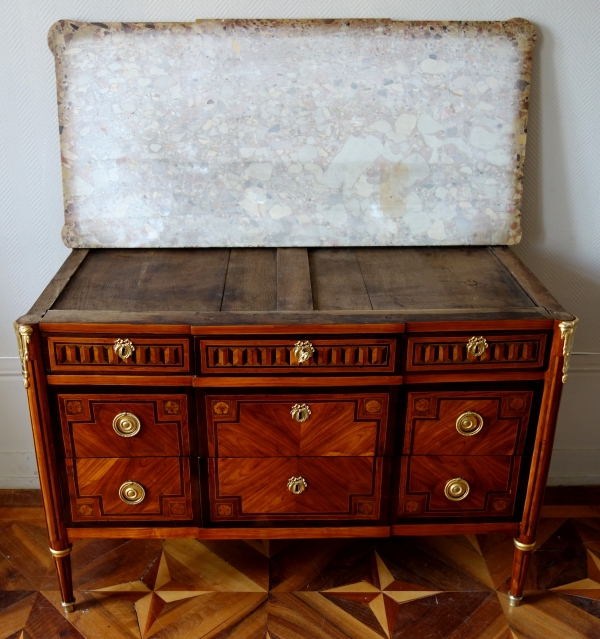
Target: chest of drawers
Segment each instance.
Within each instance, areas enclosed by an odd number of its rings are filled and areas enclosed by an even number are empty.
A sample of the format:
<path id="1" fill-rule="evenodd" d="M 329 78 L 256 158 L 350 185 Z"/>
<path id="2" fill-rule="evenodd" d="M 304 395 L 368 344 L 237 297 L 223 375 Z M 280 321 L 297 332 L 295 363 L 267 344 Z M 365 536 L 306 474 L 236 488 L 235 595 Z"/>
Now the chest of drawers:
<path id="1" fill-rule="evenodd" d="M 18 320 L 16 328 L 28 396 L 52 554 L 55 558 L 65 609 L 74 609 L 69 554 L 72 542 L 87 537 L 194 537 L 200 539 L 308 538 L 504 532 L 515 537 L 515 558 L 510 601 L 519 604 L 547 478 L 559 400 L 576 322 L 506 248 L 480 248 L 75 250 L 28 314 Z"/>

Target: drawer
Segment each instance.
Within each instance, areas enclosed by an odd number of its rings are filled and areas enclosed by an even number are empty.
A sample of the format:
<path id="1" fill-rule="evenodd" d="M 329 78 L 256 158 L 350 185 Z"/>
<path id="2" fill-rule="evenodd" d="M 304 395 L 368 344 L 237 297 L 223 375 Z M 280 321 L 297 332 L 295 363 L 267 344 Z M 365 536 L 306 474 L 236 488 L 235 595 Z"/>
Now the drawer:
<path id="1" fill-rule="evenodd" d="M 58 394 L 58 402 L 65 453 L 67 457 L 173 457 L 190 454 L 187 402 L 187 395 L 171 394 L 116 395 L 104 394 Z"/>
<path id="2" fill-rule="evenodd" d="M 400 481 L 400 495 L 398 517 L 468 517 L 477 515 L 496 516 L 508 516 L 513 513 L 519 473 L 522 457 L 496 456 L 413 456 L 401 458 Z"/>
<path id="3" fill-rule="evenodd" d="M 311 394 L 301 391 L 291 395 L 207 395 L 206 400 L 209 456 L 234 457 L 329 456 L 372 456 L 385 454 L 389 395 L 380 393 L 336 395 Z"/>
<path id="4" fill-rule="evenodd" d="M 208 374 L 231 373 L 316 373 L 334 372 L 391 373 L 395 368 L 395 339 L 389 339 L 312 339 L 308 341 L 303 339 L 271 340 L 200 340 L 201 371 Z"/>
<path id="5" fill-rule="evenodd" d="M 379 520 L 381 509 L 381 490 L 384 465 L 388 461 L 381 458 L 363 457 L 333 457 L 293 458 L 212 458 L 208 460 L 211 520 L 215 522 L 254 520 L 315 520 Z"/>
<path id="6" fill-rule="evenodd" d="M 121 338 L 109 337 L 87 337 L 53 336 L 47 337 L 49 368 L 52 373 L 84 372 L 120 374 L 125 372 L 166 374 L 171 373 L 190 373 L 190 350 L 189 339 L 185 337 L 173 338 L 148 338 L 144 336 L 137 337 L 125 335 Z"/>
<path id="7" fill-rule="evenodd" d="M 531 334 L 527 335 L 513 334 L 488 335 L 482 334 L 464 334 L 456 336 L 410 336 L 407 341 L 407 371 L 417 371 L 491 369 L 499 370 L 504 369 L 543 368 L 546 348 L 547 338 L 545 334 Z"/>
<path id="8" fill-rule="evenodd" d="M 136 458 L 65 459 L 70 495 L 71 514 L 74 522 L 107 521 L 192 520 L 192 504 L 189 460 L 185 458 L 140 457 Z"/>
<path id="9" fill-rule="evenodd" d="M 533 395 L 533 391 L 479 391 L 475 392 L 461 392 L 409 393 L 403 454 L 426 455 L 510 455 L 523 453 Z"/>

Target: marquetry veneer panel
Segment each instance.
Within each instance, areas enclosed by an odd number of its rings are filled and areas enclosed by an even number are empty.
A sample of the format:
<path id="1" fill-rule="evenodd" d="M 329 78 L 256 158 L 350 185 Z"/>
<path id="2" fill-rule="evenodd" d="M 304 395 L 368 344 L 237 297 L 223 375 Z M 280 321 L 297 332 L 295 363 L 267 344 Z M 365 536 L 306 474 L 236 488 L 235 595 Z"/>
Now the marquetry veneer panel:
<path id="1" fill-rule="evenodd" d="M 381 509 L 381 489 L 385 460 L 381 458 L 365 457 L 295 457 L 264 458 L 212 458 L 208 460 L 210 500 L 210 517 L 213 522 L 256 520 L 272 521 L 309 520 L 379 520 Z M 289 491 L 287 485 L 289 478 L 302 476 L 307 482 L 307 490 L 297 495 Z"/>
<path id="2" fill-rule="evenodd" d="M 74 522 L 108 521 L 131 521 L 192 520 L 192 503 L 189 459 L 171 457 L 165 458 L 153 457 L 138 458 L 70 459 L 65 460 L 68 479 L 71 515 Z M 146 494 L 144 500 L 138 504 L 125 504 L 119 496 L 119 489 L 122 484 L 131 480 L 142 485 Z"/>
<path id="3" fill-rule="evenodd" d="M 445 337 L 408 337 L 406 371 L 422 371 L 468 369 L 543 368 L 546 342 L 546 335 L 496 335 L 490 336 L 483 334 L 489 346 L 481 356 L 470 355 L 467 351 L 467 343 L 472 335 Z"/>
<path id="4" fill-rule="evenodd" d="M 506 516 L 513 514 L 521 457 L 499 456 L 403 456 L 400 461 L 400 495 L 398 511 L 398 523 L 402 523 L 402 519 L 413 517 L 423 518 L 436 517 Z M 444 491 L 447 482 L 455 478 L 461 478 L 467 481 L 470 487 L 468 495 L 460 501 L 452 501 L 445 496 Z"/>
<path id="5" fill-rule="evenodd" d="M 533 395 L 533 391 L 481 391 L 469 392 L 442 391 L 428 393 L 424 392 L 409 393 L 403 454 L 426 455 L 510 455 L 523 453 Z M 469 435 L 462 435 L 457 428 L 457 419 L 468 410 L 477 413 L 484 420 L 480 431 Z"/>
<path id="6" fill-rule="evenodd" d="M 210 395 L 206 397 L 206 409 L 208 429 L 208 448 L 210 456 L 231 457 L 329 456 L 372 456 L 385 454 L 389 398 L 387 394 L 360 394 L 328 395 L 312 394 L 302 391 L 289 395 Z M 291 411 L 295 404 L 306 404 L 312 412 L 306 421 L 299 423 L 292 418 Z"/>
<path id="7" fill-rule="evenodd" d="M 311 373 L 326 372 L 393 372 L 395 361 L 395 339 L 354 339 L 350 340 L 310 340 L 316 352 L 305 362 L 300 364 L 294 353 L 295 340 L 256 340 L 252 341 L 210 340 L 201 340 L 200 344 L 202 372 L 215 373 L 247 372 L 252 373 L 293 372 Z"/>
<path id="8" fill-rule="evenodd" d="M 157 339 L 143 337 L 137 338 L 128 336 L 135 348 L 131 356 L 126 359 L 120 358 L 113 349 L 116 338 L 86 337 L 55 337 L 51 336 L 47 338 L 50 370 L 54 372 L 82 372 L 111 373 L 127 371 L 165 373 L 184 373 L 190 371 L 189 341 L 185 338 L 169 339 L 165 338 Z"/>
<path id="9" fill-rule="evenodd" d="M 168 394 L 121 394 L 117 395 L 103 394 L 94 395 L 84 394 L 59 394 L 58 401 L 66 457 L 164 457 L 186 455 L 190 455 L 187 405 L 186 395 Z M 139 419 L 140 429 L 135 435 L 127 437 L 119 435 L 113 427 L 114 418 L 121 413 L 130 413 Z"/>

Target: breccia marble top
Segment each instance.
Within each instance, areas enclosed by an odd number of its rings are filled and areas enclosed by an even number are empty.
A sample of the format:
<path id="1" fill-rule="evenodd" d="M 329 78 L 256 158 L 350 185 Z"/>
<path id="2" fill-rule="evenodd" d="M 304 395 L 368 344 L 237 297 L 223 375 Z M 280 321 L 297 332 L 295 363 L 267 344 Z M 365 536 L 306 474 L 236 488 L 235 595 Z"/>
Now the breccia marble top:
<path id="1" fill-rule="evenodd" d="M 210 20 L 193 23 L 88 23 L 61 21 L 52 26 L 48 39 L 56 61 L 65 208 L 64 240 L 68 247 L 355 246 L 513 244 L 520 240 L 520 212 L 531 60 L 536 31 L 525 19 L 502 22 L 401 22 L 386 20 Z"/>

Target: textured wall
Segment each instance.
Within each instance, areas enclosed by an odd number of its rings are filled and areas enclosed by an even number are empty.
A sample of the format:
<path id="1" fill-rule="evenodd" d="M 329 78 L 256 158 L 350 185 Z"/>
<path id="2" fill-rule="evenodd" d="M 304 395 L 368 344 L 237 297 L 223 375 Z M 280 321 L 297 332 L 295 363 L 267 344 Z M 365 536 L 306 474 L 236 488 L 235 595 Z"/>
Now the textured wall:
<path id="1" fill-rule="evenodd" d="M 3 3 L 0 27 L 0 359 L 0 486 L 27 486 L 35 482 L 24 393 L 17 382 L 18 366 L 11 322 L 28 308 L 68 254 L 59 237 L 63 219 L 53 59 L 46 43 L 46 31 L 54 21 L 63 18 L 86 21 L 190 21 L 200 18 L 245 17 L 387 17 L 399 19 L 498 20 L 518 16 L 534 21 L 539 32 L 534 60 L 523 211 L 523 240 L 516 252 L 568 310 L 582 318 L 575 345 L 571 379 L 566 387 L 552 470 L 553 483 L 600 483 L 600 380 L 600 122 L 600 47 L 596 46 L 600 25 L 600 4 L 595 0 L 408 0 L 402 1 L 306 0 L 302 3 L 292 0 L 180 0 L 176 2 L 164 0 L 21 0 Z"/>

